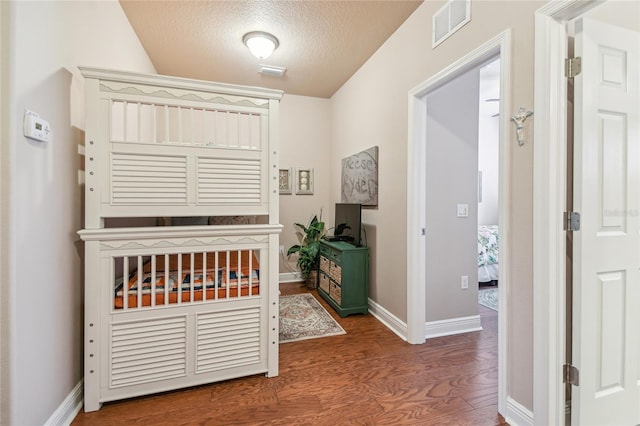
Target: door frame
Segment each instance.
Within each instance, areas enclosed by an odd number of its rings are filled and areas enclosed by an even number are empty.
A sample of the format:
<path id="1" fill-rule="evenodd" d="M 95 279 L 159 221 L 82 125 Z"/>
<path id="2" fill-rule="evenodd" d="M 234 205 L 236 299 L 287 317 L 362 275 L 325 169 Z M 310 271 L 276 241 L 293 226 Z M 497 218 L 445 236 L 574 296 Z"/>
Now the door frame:
<path id="1" fill-rule="evenodd" d="M 414 344 L 421 344 L 425 342 L 426 309 L 426 276 L 424 265 L 426 254 L 425 226 L 426 218 L 426 198 L 424 189 L 426 162 L 426 120 L 427 112 L 426 95 L 431 92 L 491 58 L 496 56 L 500 56 L 500 98 L 499 153 L 499 232 L 501 243 L 499 247 L 499 269 L 500 283 L 498 287 L 499 295 L 498 346 L 498 411 L 505 414 L 507 395 L 507 370 L 506 366 L 508 334 L 507 328 L 508 306 L 507 299 L 509 283 L 508 266 L 510 262 L 509 245 L 510 165 L 510 124 L 509 117 L 511 94 L 511 30 L 507 29 L 414 88 L 408 94 L 407 194 L 407 342 Z"/>
<path id="2" fill-rule="evenodd" d="M 534 425 L 565 425 L 565 390 L 562 381 L 562 366 L 565 360 L 566 306 L 565 288 L 566 246 L 562 215 L 565 208 L 567 161 L 566 133 L 567 127 L 567 87 L 564 75 L 564 60 L 568 54 L 566 23 L 598 5 L 603 0 L 553 0 L 535 12 L 535 44 L 534 107 L 536 117 L 534 121 L 533 242 L 534 361 L 533 402 Z"/>

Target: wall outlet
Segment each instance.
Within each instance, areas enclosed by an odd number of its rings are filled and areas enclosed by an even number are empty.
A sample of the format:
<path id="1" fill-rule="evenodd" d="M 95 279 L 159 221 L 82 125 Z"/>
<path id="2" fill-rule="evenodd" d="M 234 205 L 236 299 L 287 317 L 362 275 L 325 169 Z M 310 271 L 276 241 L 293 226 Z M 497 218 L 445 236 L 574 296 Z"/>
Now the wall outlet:
<path id="1" fill-rule="evenodd" d="M 284 249 L 284 245 L 280 245 L 279 248 L 279 253 L 284 255 L 285 253 Z"/>
<path id="2" fill-rule="evenodd" d="M 461 276 L 461 289 L 468 289 L 468 276 Z"/>

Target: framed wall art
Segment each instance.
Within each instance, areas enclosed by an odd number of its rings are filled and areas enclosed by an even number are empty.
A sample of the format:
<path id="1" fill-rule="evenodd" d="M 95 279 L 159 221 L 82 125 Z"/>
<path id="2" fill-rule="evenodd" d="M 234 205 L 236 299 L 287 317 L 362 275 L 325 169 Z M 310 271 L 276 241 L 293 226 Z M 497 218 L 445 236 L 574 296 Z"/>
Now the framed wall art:
<path id="1" fill-rule="evenodd" d="M 292 194 L 292 172 L 290 168 L 288 169 L 279 169 L 279 194 Z"/>
<path id="2" fill-rule="evenodd" d="M 313 181 L 314 181 L 312 168 L 297 168 L 295 178 L 296 194 L 303 195 L 312 195 L 314 192 Z"/>

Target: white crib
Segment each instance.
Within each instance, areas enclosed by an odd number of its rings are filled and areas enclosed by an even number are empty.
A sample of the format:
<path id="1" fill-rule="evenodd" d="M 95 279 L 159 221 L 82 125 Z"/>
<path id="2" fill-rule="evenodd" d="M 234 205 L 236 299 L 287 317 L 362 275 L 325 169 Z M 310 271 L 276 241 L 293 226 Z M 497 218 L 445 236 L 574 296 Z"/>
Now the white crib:
<path id="1" fill-rule="evenodd" d="M 86 102 L 85 167 L 85 229 L 78 232 L 85 243 L 85 411 L 98 410 L 103 402 L 260 373 L 278 375 L 278 238 L 282 227 L 278 223 L 278 105 L 283 92 L 160 76 L 81 68 L 85 81 Z M 258 224 L 242 225 L 161 226 L 143 227 L 104 227 L 107 218 L 142 218 L 230 216 L 256 216 Z"/>

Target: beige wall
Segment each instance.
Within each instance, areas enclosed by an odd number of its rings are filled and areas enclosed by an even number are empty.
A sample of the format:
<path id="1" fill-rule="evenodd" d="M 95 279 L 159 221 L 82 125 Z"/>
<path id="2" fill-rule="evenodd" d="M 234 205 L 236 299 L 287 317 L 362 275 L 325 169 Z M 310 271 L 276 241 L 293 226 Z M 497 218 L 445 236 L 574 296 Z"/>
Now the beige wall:
<path id="1" fill-rule="evenodd" d="M 291 195 L 280 195 L 280 223 L 284 226 L 279 243 L 284 246 L 285 253 L 290 246 L 298 243 L 295 232 L 294 223 L 308 224 L 313 215 L 322 213 L 322 219 L 329 225 L 333 220 L 333 211 L 329 201 L 330 182 L 329 178 L 330 142 L 331 135 L 330 102 L 326 99 L 285 94 L 280 105 L 280 168 L 293 168 L 292 173 L 297 168 L 314 168 L 314 195 L 295 195 L 295 184 Z M 288 258 L 280 255 L 280 274 L 297 272 L 295 255 Z"/>
<path id="2" fill-rule="evenodd" d="M 44 424 L 82 378 L 82 327 L 83 321 L 82 246 L 76 233 L 81 228 L 81 187 L 78 174 L 81 158 L 78 152 L 83 142 L 83 80 L 77 69 L 78 64 L 151 73 L 155 71 L 117 1 L 44 2 L 12 2 L 7 5 L 10 43 L 4 54 L 11 56 L 8 138 L 2 140 L 9 145 L 2 158 L 2 168 L 9 181 L 8 193 L 2 191 L 2 206 L 8 205 L 8 235 L 3 235 L 7 258 L 7 271 L 3 271 L 3 310 L 7 310 L 9 337 L 8 357 L 3 357 L 3 373 L 9 372 L 7 387 L 3 387 L 3 423 L 25 425 Z M 32 109 L 51 123 L 52 135 L 48 143 L 29 141 L 21 135 L 24 108 Z"/>
<path id="3" fill-rule="evenodd" d="M 370 297 L 403 321 L 407 320 L 406 263 L 406 183 L 408 107 L 408 91 L 506 29 L 512 28 L 511 104 L 515 112 L 519 106 L 533 107 L 534 12 L 545 3 L 538 1 L 471 1 L 472 21 L 434 50 L 431 46 L 431 16 L 444 2 L 430 1 L 423 3 L 414 13 L 331 99 L 332 113 L 331 201 L 337 201 L 340 193 L 340 158 L 375 145 L 380 146 L 379 195 L 379 209 L 363 211 L 363 220 L 376 230 L 373 262 L 378 264 L 371 279 Z M 509 316 L 507 320 L 510 358 L 506 361 L 509 374 L 508 396 L 532 410 L 533 367 L 532 264 L 533 147 L 530 141 L 522 147 L 517 147 L 514 135 L 510 135 L 513 149 L 510 160 L 511 204 L 509 210 L 510 232 L 508 236 L 511 248 Z M 532 141 L 532 123 L 528 122 L 525 138 Z M 456 301 L 442 301 L 453 305 Z"/>

